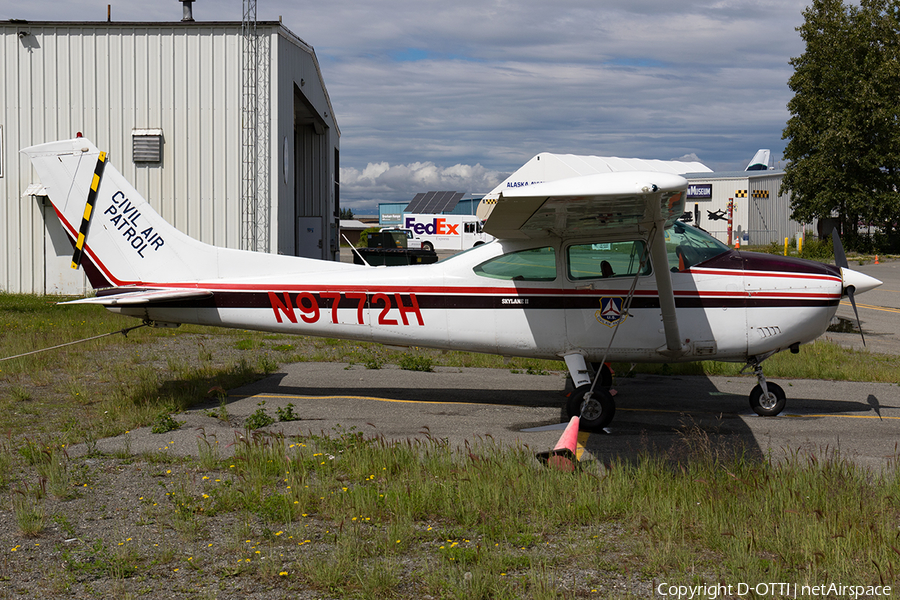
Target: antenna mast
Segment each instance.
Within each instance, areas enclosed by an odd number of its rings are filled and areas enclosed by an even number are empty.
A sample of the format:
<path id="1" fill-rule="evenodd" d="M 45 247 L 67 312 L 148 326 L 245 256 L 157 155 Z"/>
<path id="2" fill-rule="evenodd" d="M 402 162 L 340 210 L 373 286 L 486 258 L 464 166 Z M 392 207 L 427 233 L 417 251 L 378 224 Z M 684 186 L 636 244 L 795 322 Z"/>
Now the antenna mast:
<path id="1" fill-rule="evenodd" d="M 270 198 L 270 148 L 269 131 L 270 127 L 269 36 L 257 32 L 257 0 L 243 0 L 242 34 L 243 48 L 242 123 L 241 167 L 241 216 L 241 249 L 270 252 L 269 216 Z"/>

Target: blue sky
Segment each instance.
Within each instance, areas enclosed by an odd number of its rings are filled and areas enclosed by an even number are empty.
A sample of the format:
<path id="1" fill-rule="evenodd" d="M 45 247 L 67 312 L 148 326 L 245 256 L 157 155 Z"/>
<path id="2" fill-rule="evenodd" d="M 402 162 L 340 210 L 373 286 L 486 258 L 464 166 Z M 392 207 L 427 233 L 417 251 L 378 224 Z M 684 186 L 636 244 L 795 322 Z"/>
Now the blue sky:
<path id="1" fill-rule="evenodd" d="M 284 25 L 315 48 L 341 130 L 342 204 L 359 213 L 378 202 L 410 200 L 417 191 L 450 190 L 485 193 L 539 151 L 662 159 L 691 157 L 718 171 L 743 168 L 758 148 L 771 148 L 777 165 L 785 146 L 781 137 L 788 115 L 790 59 L 804 52 L 798 32 L 805 0 L 635 0 L 612 2 L 605 0 L 458 0 L 451 3 L 426 0 L 386 0 L 314 2 L 258 0 L 259 20 L 283 20 Z M 86 0 L 76 3 L 35 0 L 26 3 L 0 0 L 0 19 L 106 20 L 106 4 L 112 4 L 112 20 L 171 21 L 182 18 L 180 1 Z M 196 0 L 193 13 L 197 20 L 241 20 L 242 4 L 239 0 Z"/>

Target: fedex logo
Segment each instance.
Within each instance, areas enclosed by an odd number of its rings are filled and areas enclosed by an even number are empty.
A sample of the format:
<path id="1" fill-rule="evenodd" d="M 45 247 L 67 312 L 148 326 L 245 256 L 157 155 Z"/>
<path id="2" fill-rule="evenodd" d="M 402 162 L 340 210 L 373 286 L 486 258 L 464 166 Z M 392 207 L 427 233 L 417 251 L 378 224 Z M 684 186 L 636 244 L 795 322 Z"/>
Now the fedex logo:
<path id="1" fill-rule="evenodd" d="M 458 228 L 460 223 L 452 224 L 448 223 L 445 218 L 434 218 L 431 223 L 424 223 L 416 222 L 416 216 L 405 217 L 404 228 L 410 229 L 415 233 L 420 235 L 424 234 L 433 235 L 459 235 Z"/>

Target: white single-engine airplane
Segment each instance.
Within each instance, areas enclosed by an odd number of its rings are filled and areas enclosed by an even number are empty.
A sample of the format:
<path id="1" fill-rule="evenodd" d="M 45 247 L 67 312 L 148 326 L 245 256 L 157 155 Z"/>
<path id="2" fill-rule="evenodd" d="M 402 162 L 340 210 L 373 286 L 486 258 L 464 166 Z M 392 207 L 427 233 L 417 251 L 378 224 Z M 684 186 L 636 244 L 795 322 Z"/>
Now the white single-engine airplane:
<path id="1" fill-rule="evenodd" d="M 189 238 L 162 219 L 89 140 L 80 138 L 25 148 L 61 222 L 75 244 L 73 267 L 83 265 L 97 296 L 74 301 L 97 304 L 155 325 L 188 323 L 517 356 L 564 360 L 576 388 L 567 401 L 568 414 L 581 416 L 581 429 L 596 430 L 609 424 L 615 412 L 608 367 L 592 368 L 610 362 L 681 362 L 701 360 L 744 362 L 755 370 L 759 383 L 750 394 L 750 404 L 759 415 L 777 415 L 785 405 L 784 390 L 764 378 L 761 363 L 772 354 L 812 341 L 826 330 L 842 297 L 874 288 L 882 282 L 849 269 L 837 242 L 838 267 L 810 261 L 732 250 L 702 231 L 677 221 L 684 211 L 687 180 L 676 174 L 698 164 L 584 157 L 602 161 L 594 174 L 572 177 L 544 169 L 491 195 L 485 229 L 499 239 L 430 265 L 382 268 L 219 248 Z M 541 154 L 528 164 L 547 165 L 556 155 Z"/>

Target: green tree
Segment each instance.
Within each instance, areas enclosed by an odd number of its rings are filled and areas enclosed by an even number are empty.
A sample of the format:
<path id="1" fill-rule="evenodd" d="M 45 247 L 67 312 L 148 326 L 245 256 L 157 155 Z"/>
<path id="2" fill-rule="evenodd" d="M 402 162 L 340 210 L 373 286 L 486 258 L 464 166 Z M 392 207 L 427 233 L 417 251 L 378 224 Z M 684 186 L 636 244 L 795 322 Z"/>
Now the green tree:
<path id="1" fill-rule="evenodd" d="M 340 210 L 340 219 L 347 220 L 351 220 L 355 217 L 351 209 L 347 208 L 343 208 L 341 209 Z"/>
<path id="2" fill-rule="evenodd" d="M 873 224 L 888 237 L 895 232 L 900 220 L 900 54 L 900 0 L 862 0 L 859 6 L 845 4 L 840 0 L 814 0 L 804 12 L 805 22 L 798 29 L 807 49 L 800 57 L 790 60 L 795 71 L 788 84 L 795 93 L 788 106 L 791 116 L 782 135 L 788 141 L 785 151 L 786 166 L 783 186 L 792 196 L 793 218 L 800 221 L 836 216 L 841 220 L 849 247 L 860 246 L 863 241 L 857 237 L 857 223 Z"/>

